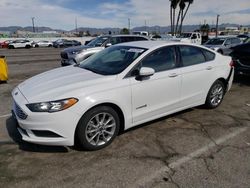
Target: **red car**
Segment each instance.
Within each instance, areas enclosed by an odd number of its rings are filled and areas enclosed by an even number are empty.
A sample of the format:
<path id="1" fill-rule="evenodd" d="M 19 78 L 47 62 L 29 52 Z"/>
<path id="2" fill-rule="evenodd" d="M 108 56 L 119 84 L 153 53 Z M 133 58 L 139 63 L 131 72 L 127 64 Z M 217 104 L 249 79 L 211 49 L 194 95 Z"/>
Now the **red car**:
<path id="1" fill-rule="evenodd" d="M 8 48 L 9 43 L 10 43 L 14 40 L 7 40 L 5 41 L 0 43 L 1 47 L 4 48 Z"/>

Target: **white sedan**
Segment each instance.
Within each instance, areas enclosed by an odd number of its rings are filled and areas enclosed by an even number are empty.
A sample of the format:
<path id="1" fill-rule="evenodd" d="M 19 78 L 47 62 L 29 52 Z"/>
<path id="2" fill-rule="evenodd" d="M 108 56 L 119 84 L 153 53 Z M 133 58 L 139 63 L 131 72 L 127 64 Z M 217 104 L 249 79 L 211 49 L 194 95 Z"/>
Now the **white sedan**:
<path id="1" fill-rule="evenodd" d="M 232 62 L 230 57 L 224 56 L 205 47 L 185 43 L 154 41 L 143 41 L 139 42 L 125 43 L 112 46 L 90 57 L 77 66 L 63 67 L 43 73 L 27 80 L 16 87 L 12 92 L 13 100 L 13 114 L 18 122 L 18 128 L 23 140 L 34 143 L 48 145 L 59 145 L 70 146 L 77 143 L 87 150 L 95 150 L 100 149 L 110 144 L 119 132 L 149 121 L 186 109 L 204 104 L 209 108 L 215 108 L 221 104 L 224 95 L 231 87 L 234 71 Z"/>
<path id="2" fill-rule="evenodd" d="M 37 47 L 52 47 L 53 45 L 53 43 L 49 41 L 39 41 L 35 43 L 34 46 Z"/>

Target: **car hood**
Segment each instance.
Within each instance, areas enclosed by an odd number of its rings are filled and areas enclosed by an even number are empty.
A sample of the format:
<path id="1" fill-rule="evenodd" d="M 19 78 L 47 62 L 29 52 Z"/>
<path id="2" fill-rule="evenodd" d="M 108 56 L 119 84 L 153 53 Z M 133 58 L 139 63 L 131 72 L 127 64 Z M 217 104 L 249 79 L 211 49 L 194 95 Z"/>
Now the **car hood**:
<path id="1" fill-rule="evenodd" d="M 18 86 L 19 89 L 29 103 L 57 100 L 64 98 L 71 97 L 76 97 L 79 95 L 83 95 L 87 92 L 90 91 L 89 87 L 95 87 L 100 84 L 111 81 L 116 79 L 116 76 L 106 76 L 100 75 L 84 69 L 74 66 L 64 67 L 55 69 L 38 75 L 31 78 L 25 81 Z"/>
<path id="2" fill-rule="evenodd" d="M 81 51 L 81 50 L 90 48 L 91 47 L 84 45 L 80 45 L 82 46 L 70 47 L 66 48 L 62 51 L 64 52 L 68 52 L 68 53 L 72 52 Z"/>

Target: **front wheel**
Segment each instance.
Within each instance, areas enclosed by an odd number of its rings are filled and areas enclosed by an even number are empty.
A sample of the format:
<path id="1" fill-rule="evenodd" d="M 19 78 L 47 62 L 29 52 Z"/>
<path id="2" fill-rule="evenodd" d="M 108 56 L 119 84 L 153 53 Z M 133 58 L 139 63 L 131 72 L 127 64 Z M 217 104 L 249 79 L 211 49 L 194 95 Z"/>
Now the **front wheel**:
<path id="1" fill-rule="evenodd" d="M 225 92 L 225 86 L 222 81 L 218 80 L 216 81 L 215 81 L 213 85 L 211 87 L 209 91 L 206 99 L 206 104 L 205 102 L 206 107 L 210 108 L 211 109 L 218 107 L 221 103 L 223 99 Z"/>
<path id="2" fill-rule="evenodd" d="M 119 116 L 118 115 L 116 111 L 112 108 L 108 106 L 98 106 L 88 111 L 81 119 L 78 124 L 76 131 L 76 138 L 81 148 L 88 150 L 98 150 L 103 148 L 109 145 L 114 139 L 117 135 L 119 130 L 120 124 Z"/>

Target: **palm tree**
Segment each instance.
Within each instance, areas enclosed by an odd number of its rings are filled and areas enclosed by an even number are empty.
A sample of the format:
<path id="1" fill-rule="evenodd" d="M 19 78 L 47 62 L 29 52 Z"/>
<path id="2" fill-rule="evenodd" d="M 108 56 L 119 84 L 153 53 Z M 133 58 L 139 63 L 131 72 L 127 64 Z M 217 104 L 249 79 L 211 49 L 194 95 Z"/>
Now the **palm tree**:
<path id="1" fill-rule="evenodd" d="M 185 3 L 183 4 L 188 3 L 187 7 L 184 14 L 184 12 L 185 6 L 181 8 L 183 8 L 181 17 L 181 21 L 179 30 L 180 34 L 182 32 L 182 28 L 183 22 L 190 7 L 190 5 L 195 1 L 193 0 L 181 0 Z"/>
<path id="2" fill-rule="evenodd" d="M 171 33 L 174 34 L 175 32 L 174 27 L 175 29 L 175 12 L 178 5 L 180 1 L 181 0 L 170 0 L 171 3 L 170 8 L 170 12 L 171 26 Z"/>
<path id="3" fill-rule="evenodd" d="M 176 24 L 175 33 L 176 35 L 178 31 L 179 33 L 180 32 L 180 28 L 179 31 L 178 30 L 179 22 L 183 15 L 183 12 L 186 6 L 185 1 L 186 0 L 180 0 L 179 5 L 179 11 L 177 20 Z"/>

